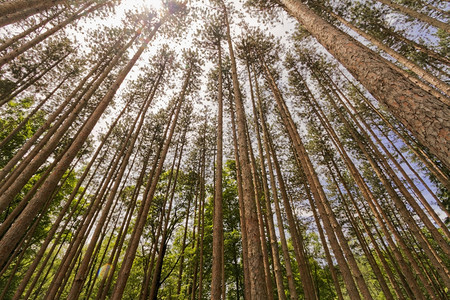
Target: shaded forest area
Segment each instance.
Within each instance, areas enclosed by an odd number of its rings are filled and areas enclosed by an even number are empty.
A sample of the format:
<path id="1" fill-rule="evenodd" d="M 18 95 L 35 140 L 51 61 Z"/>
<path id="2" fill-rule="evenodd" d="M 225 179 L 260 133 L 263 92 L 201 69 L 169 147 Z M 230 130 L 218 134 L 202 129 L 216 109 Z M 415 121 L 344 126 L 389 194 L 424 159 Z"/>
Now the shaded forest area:
<path id="1" fill-rule="evenodd" d="M 131 2 L 124 0 L 7 0 L 0 3 L 0 299 L 361 299 L 450 299 L 450 97 L 450 33 L 448 0 L 253 0 L 163 1 L 157 9 L 149 6 L 125 11 L 121 20 L 105 21 Z M 271 31 L 282 22 L 295 23 L 295 30 L 280 36 Z M 192 43 L 184 49 L 174 46 L 188 40 Z"/>

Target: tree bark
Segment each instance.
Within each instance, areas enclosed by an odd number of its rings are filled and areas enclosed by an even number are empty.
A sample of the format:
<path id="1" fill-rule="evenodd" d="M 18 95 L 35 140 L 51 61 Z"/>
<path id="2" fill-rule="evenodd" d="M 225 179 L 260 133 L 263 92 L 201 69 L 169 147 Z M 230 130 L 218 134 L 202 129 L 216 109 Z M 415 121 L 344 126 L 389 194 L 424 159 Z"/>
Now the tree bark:
<path id="1" fill-rule="evenodd" d="M 240 162 L 243 187 L 243 200 L 245 208 L 245 218 L 248 241 L 248 249 L 249 251 L 248 262 L 250 278 L 250 288 L 250 294 L 252 300 L 267 299 L 267 289 L 265 281 L 265 277 L 262 253 L 260 242 L 260 237 L 258 220 L 257 216 L 253 183 L 251 173 L 246 134 L 246 124 L 245 113 L 240 90 L 237 74 L 237 70 L 232 41 L 226 6 L 223 4 L 227 33 L 227 37 L 232 69 L 232 76 L 234 92 L 234 96 L 237 118 L 239 149 L 239 158 Z"/>
<path id="2" fill-rule="evenodd" d="M 211 300 L 220 300 L 222 292 L 222 285 L 224 285 L 224 278 L 222 278 L 223 249 L 224 245 L 223 220 L 222 175 L 223 163 L 223 82 L 221 48 L 220 39 L 217 46 L 218 64 L 218 97 L 217 130 L 217 154 L 215 178 L 214 197 L 213 233 L 212 273 L 211 290 Z"/>
<path id="3" fill-rule="evenodd" d="M 272 209 L 271 205 L 269 187 L 268 189 L 267 175 L 264 157 L 263 147 L 262 145 L 260 129 L 259 130 L 258 114 L 259 112 L 259 118 L 263 123 L 262 106 L 260 95 L 259 86 L 255 72 L 253 72 L 258 103 L 259 108 L 257 113 L 257 111 L 253 100 L 252 102 L 253 112 L 255 119 L 255 124 L 260 160 L 260 166 L 262 175 L 262 179 L 264 195 L 265 212 L 267 219 L 267 223 L 269 235 L 269 239 L 271 247 L 273 264 L 274 264 L 275 281 L 277 289 L 278 299 L 286 299 L 283 283 L 283 277 L 278 246 L 277 237 L 275 232 L 275 228 Z"/>

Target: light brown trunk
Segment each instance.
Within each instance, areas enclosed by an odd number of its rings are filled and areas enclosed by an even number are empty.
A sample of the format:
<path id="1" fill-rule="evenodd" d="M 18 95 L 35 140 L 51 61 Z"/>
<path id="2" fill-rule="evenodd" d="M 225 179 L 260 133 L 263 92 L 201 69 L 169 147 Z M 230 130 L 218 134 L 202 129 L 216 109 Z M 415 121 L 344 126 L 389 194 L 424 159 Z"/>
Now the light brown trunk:
<path id="1" fill-rule="evenodd" d="M 450 286 L 448 271 L 445 267 L 442 260 L 430 244 L 402 201 L 381 168 L 376 162 L 372 154 L 362 143 L 354 128 L 344 116 L 331 95 L 324 89 L 328 96 L 328 98 L 343 122 L 350 131 L 355 141 L 366 157 L 375 172 L 385 187 L 387 191 L 397 208 L 404 221 L 407 222 L 409 228 L 425 251 L 436 269 L 439 273 L 447 286 Z M 423 211 L 412 198 L 401 182 L 374 145 L 367 135 L 366 140 L 375 154 L 383 164 L 386 170 L 403 194 L 430 231 L 443 251 L 450 254 L 450 248 L 441 235 L 431 223 Z M 333 88 L 332 93 L 336 93 Z M 339 100 L 339 95 L 335 95 Z M 320 80 L 317 81 L 322 84 Z M 358 122 L 356 124 L 360 126 Z"/>
<path id="2" fill-rule="evenodd" d="M 260 227 L 261 245 L 263 255 L 265 275 L 267 289 L 268 299 L 274 299 L 273 296 L 274 292 L 273 287 L 267 248 L 266 241 L 265 227 L 263 213 L 261 209 L 261 201 L 263 195 L 261 193 L 261 184 L 258 172 L 254 154 L 251 142 L 250 135 L 247 127 L 247 135 L 251 161 L 252 173 L 254 183 L 255 193 L 256 198 L 255 199 L 259 223 Z M 255 124 L 256 132 L 259 136 L 259 130 L 258 119 L 256 111 L 254 95 L 252 80 L 251 75 L 249 62 L 246 60 L 246 68 L 247 70 L 249 83 L 251 100 Z"/>
<path id="3" fill-rule="evenodd" d="M 267 289 L 265 279 L 264 267 L 260 239 L 259 227 L 256 209 L 253 180 L 252 179 L 246 133 L 246 118 L 239 85 L 237 69 L 231 37 L 231 33 L 225 4 L 223 4 L 227 34 L 227 38 L 231 62 L 234 97 L 237 119 L 237 123 L 239 147 L 239 157 L 241 170 L 243 193 L 243 203 L 245 207 L 245 218 L 248 243 L 248 263 L 250 279 L 250 286 L 245 288 L 250 290 L 251 300 L 267 299 Z"/>
<path id="4" fill-rule="evenodd" d="M 230 104 L 231 124 L 234 148 L 234 154 L 236 166 L 237 187 L 238 191 L 239 210 L 240 224 L 241 230 L 242 252 L 242 262 L 244 274 L 244 299 L 251 299 L 250 290 L 250 277 L 248 263 L 248 243 L 246 226 L 245 217 L 245 207 L 243 201 L 242 173 L 239 159 L 238 150 L 238 144 L 236 132 L 236 124 L 233 103 L 231 97 L 231 90 L 229 90 L 230 98 Z"/>
<path id="5" fill-rule="evenodd" d="M 263 64 L 267 80 L 273 93 L 283 120 L 285 126 L 296 151 L 301 164 L 305 169 L 305 174 L 315 199 L 321 217 L 324 222 L 324 227 L 339 265 L 342 269 L 342 274 L 347 286 L 348 291 L 352 298 L 357 299 L 361 299 L 358 290 L 354 284 L 353 278 L 355 278 L 362 293 L 366 299 L 372 299 L 368 289 L 346 241 L 339 224 L 336 220 L 333 212 L 332 212 L 325 194 L 317 175 L 295 126 L 274 79 L 271 74 L 269 68 L 261 58 Z M 341 242 L 339 244 L 338 238 Z"/>
<path id="6" fill-rule="evenodd" d="M 341 72 L 345 79 L 355 88 L 357 92 L 361 97 L 366 105 L 372 109 L 384 122 L 384 124 L 388 126 L 404 143 L 414 154 L 423 164 L 427 166 L 434 176 L 450 190 L 450 180 L 447 174 L 445 174 L 427 154 L 420 149 L 420 145 L 415 144 L 415 140 L 408 135 L 404 136 L 366 97 L 353 82 L 348 79 L 345 74 Z"/>
<path id="7" fill-rule="evenodd" d="M 153 87 L 149 92 L 141 109 L 130 131 L 130 142 L 127 143 L 128 149 L 125 155 L 113 185 L 107 199 L 102 208 L 102 213 L 100 218 L 97 222 L 97 225 L 90 239 L 89 245 L 84 254 L 84 256 L 79 269 L 76 275 L 67 299 L 72 300 L 77 299 L 81 291 L 87 275 L 89 265 L 93 252 L 97 246 L 97 242 L 101 233 L 106 220 L 110 214 L 110 210 L 116 198 L 116 195 L 124 174 L 129 163 L 129 160 L 133 152 L 134 147 L 144 122 L 146 113 L 149 108 L 158 87 L 163 72 L 162 70 L 158 77 Z"/>
<path id="8" fill-rule="evenodd" d="M 401 268 L 416 296 L 422 299 L 422 293 L 417 285 L 414 277 L 407 265 L 403 258 L 397 250 L 397 245 L 391 238 L 393 227 L 389 220 L 387 223 L 391 232 L 386 227 L 385 220 L 387 220 L 381 207 L 367 185 L 365 183 L 356 167 L 350 159 L 339 141 L 336 134 L 332 128 L 317 102 L 310 91 L 308 90 L 311 97 L 309 98 L 315 102 L 312 105 L 316 111 L 320 120 L 329 133 L 333 138 L 331 140 L 336 146 L 341 156 L 346 163 L 351 173 L 362 193 L 383 231 L 383 232 L 392 248 L 396 259 L 398 261 Z M 403 241 L 399 235 L 395 235 L 396 238 L 413 265 L 416 277 L 418 275 L 427 288 L 428 286 L 425 280 L 422 276 L 421 272 Z"/>
<path id="9" fill-rule="evenodd" d="M 223 248 L 224 247 L 223 218 L 222 178 L 223 160 L 223 82 L 221 48 L 220 39 L 217 46 L 218 50 L 218 93 L 217 138 L 217 154 L 215 178 L 214 197 L 213 233 L 212 273 L 211 290 L 211 300 L 220 300 L 222 292 L 222 285 L 224 285 L 224 278 L 222 278 Z"/>
<path id="10" fill-rule="evenodd" d="M 280 260 L 277 238 L 275 231 L 275 227 L 273 217 L 272 209 L 270 199 L 270 194 L 268 186 L 267 178 L 266 169 L 259 125 L 257 114 L 258 112 L 262 123 L 263 122 L 262 115 L 262 111 L 258 81 L 255 72 L 253 72 L 254 76 L 257 97 L 259 105 L 259 109 L 257 113 L 256 109 L 255 104 L 252 98 L 252 104 L 257 138 L 260 161 L 261 175 L 262 179 L 264 196 L 265 211 L 267 222 L 269 237 L 272 253 L 272 258 L 274 266 L 275 280 L 277 288 L 278 299 L 286 299 L 283 283 L 283 278 Z"/>

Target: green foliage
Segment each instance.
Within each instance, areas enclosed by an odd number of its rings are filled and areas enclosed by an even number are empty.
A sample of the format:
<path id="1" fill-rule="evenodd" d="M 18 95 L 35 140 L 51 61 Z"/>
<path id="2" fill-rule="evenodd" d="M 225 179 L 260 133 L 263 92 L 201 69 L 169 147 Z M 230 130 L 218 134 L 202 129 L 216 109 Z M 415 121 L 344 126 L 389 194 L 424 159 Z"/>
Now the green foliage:
<path id="1" fill-rule="evenodd" d="M 18 100 L 13 100 L 7 103 L 6 107 L 2 109 L 0 117 L 0 141 L 3 141 L 9 134 L 15 128 L 26 118 L 28 109 L 34 104 L 34 98 L 25 98 Z M 14 155 L 17 150 L 24 144 L 26 140 L 32 136 L 45 120 L 45 114 L 43 111 L 39 111 L 25 123 L 25 125 L 5 146 L 0 149 L 0 168 L 4 167 L 7 163 Z"/>

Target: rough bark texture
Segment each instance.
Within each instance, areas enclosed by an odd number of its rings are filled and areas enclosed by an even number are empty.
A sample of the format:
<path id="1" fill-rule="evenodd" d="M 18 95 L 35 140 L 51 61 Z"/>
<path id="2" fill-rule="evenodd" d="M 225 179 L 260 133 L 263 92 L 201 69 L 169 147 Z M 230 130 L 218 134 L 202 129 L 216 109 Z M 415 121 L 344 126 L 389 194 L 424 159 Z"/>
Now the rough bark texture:
<path id="1" fill-rule="evenodd" d="M 387 61 L 346 34 L 332 26 L 312 11 L 304 4 L 297 0 L 280 0 L 287 10 L 291 14 L 337 59 L 351 72 L 353 76 L 365 86 L 370 93 L 390 110 L 421 143 L 429 148 L 431 152 L 439 158 L 445 165 L 450 166 L 450 107 L 442 103 L 438 99 L 419 88 L 388 65 Z"/>
<path id="2" fill-rule="evenodd" d="M 219 71 L 218 86 L 218 109 L 217 132 L 217 159 L 215 177 L 214 211 L 213 224 L 213 250 L 212 271 L 211 294 L 211 300 L 220 300 L 222 291 L 223 280 L 222 276 L 223 246 L 224 248 L 223 233 L 223 220 L 222 187 L 222 180 L 223 140 L 223 98 L 222 85 L 223 79 L 221 65 L 222 65 L 220 41 L 218 44 L 218 67 Z"/>
<path id="3" fill-rule="evenodd" d="M 245 208 L 245 218 L 248 241 L 248 262 L 250 278 L 250 288 L 250 292 L 252 300 L 267 299 L 267 289 L 265 279 L 262 252 L 260 242 L 259 226 L 256 209 L 253 181 L 252 180 L 250 162 L 249 158 L 246 134 L 246 122 L 245 113 L 240 90 L 237 74 L 237 70 L 230 33 L 228 18 L 226 15 L 227 37 L 231 60 L 234 95 L 236 109 L 239 149 L 239 159 L 241 163 L 241 168 L 243 192 L 243 201 Z"/>

